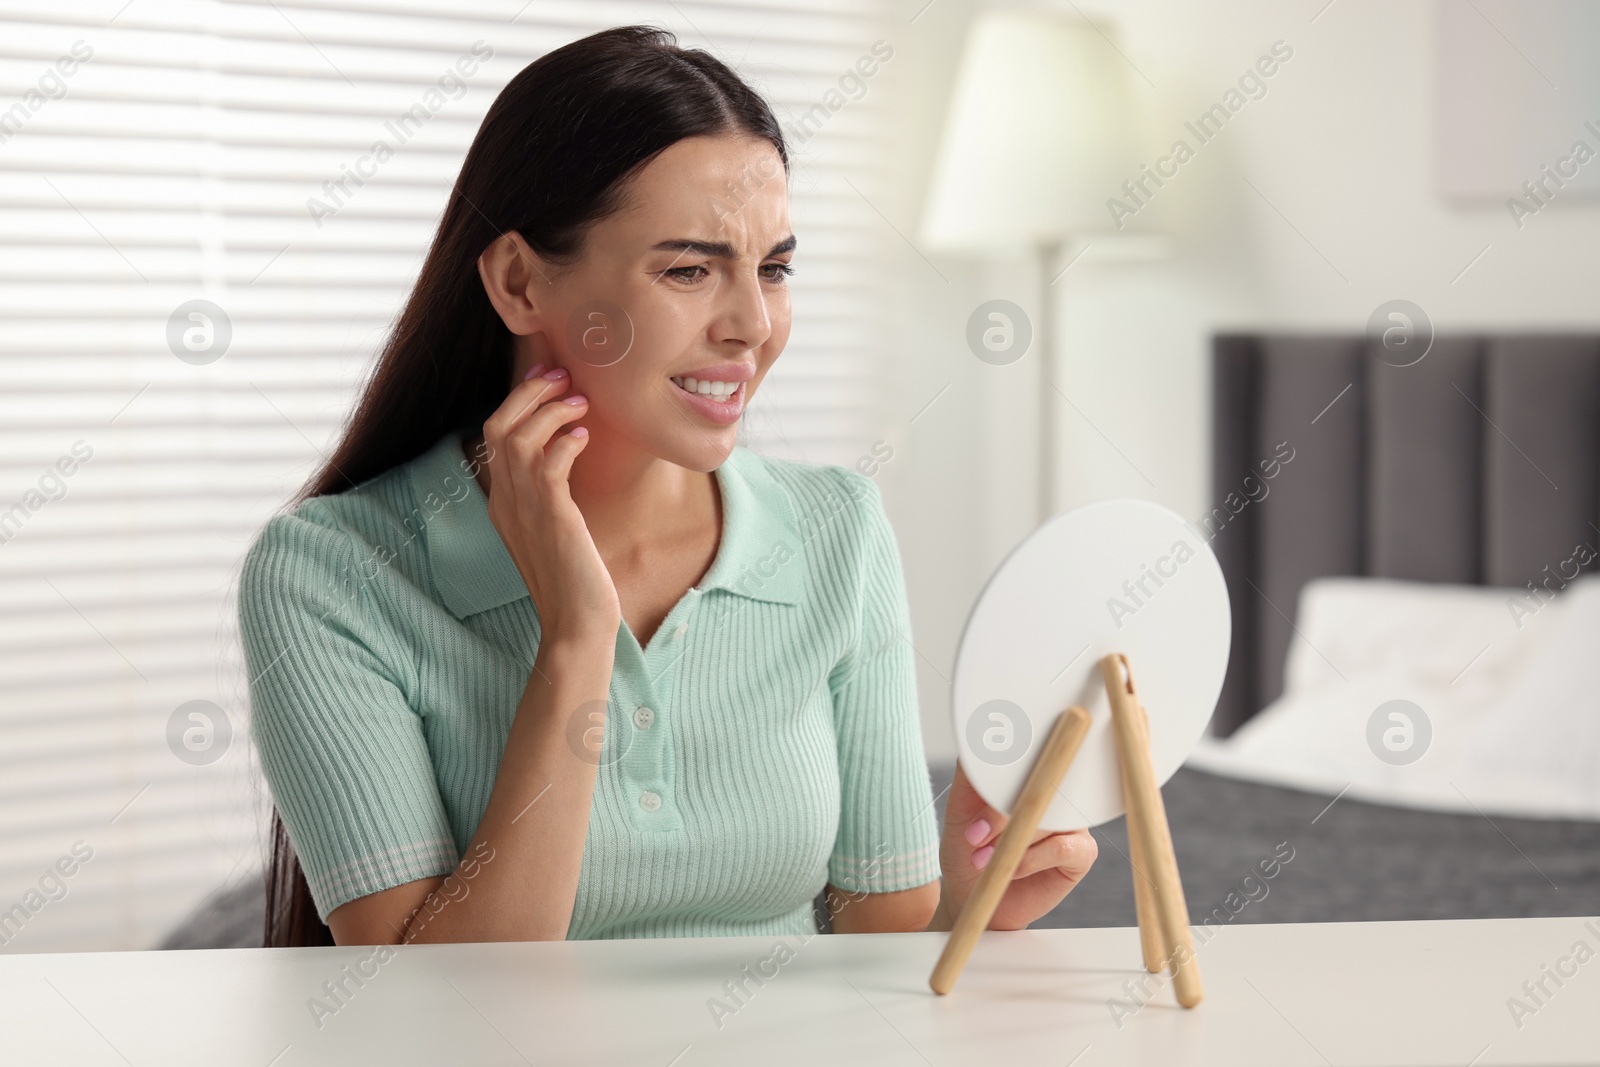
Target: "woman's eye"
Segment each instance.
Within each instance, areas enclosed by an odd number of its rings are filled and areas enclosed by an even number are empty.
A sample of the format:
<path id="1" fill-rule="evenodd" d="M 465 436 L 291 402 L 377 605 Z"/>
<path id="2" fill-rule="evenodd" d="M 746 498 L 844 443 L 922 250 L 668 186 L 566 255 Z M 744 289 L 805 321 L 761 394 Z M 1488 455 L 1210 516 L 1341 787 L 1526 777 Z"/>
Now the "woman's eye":
<path id="1" fill-rule="evenodd" d="M 710 273 L 704 265 L 692 265 L 667 269 L 663 273 L 685 282 L 694 284 L 703 280 Z M 795 268 L 786 263 L 771 263 L 762 265 L 760 272 L 763 278 L 770 282 L 779 282 L 795 273 Z"/>

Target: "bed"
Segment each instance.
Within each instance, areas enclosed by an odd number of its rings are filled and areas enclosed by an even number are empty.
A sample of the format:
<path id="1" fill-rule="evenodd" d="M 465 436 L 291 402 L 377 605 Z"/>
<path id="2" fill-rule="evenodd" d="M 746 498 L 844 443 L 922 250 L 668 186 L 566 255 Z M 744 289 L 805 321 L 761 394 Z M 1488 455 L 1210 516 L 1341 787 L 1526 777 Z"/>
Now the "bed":
<path id="1" fill-rule="evenodd" d="M 1198 520 L 1223 566 L 1233 606 L 1234 646 L 1211 737 L 1164 788 L 1191 917 L 1196 924 L 1590 915 L 1600 913 L 1600 666 L 1600 577 L 1593 577 L 1600 537 L 1600 337 L 1584 335 L 1441 336 L 1417 364 L 1397 367 L 1361 337 L 1229 333 L 1213 338 L 1213 512 Z M 1095 830 L 1101 855 L 1086 881 L 1036 926 L 1132 925 L 1126 834 L 1120 821 Z M 1435 709 L 1434 750 L 1408 766 L 1390 765 L 1363 748 L 1360 724 L 1383 696 L 1399 694 Z M 954 766 L 932 767 L 936 792 L 948 784 Z"/>

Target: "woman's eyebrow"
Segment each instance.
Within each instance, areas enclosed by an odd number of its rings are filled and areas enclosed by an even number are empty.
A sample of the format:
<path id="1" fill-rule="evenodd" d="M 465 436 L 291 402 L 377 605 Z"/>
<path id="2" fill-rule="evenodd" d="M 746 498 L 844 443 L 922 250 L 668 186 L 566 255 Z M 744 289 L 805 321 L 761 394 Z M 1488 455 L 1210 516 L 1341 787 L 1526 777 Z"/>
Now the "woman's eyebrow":
<path id="1" fill-rule="evenodd" d="M 674 251 L 688 255 L 700 255 L 715 258 L 734 259 L 737 254 L 729 242 L 681 238 L 662 241 L 652 246 L 653 250 Z M 791 234 L 773 246 L 767 254 L 768 257 L 793 251 L 798 243 L 795 235 Z"/>

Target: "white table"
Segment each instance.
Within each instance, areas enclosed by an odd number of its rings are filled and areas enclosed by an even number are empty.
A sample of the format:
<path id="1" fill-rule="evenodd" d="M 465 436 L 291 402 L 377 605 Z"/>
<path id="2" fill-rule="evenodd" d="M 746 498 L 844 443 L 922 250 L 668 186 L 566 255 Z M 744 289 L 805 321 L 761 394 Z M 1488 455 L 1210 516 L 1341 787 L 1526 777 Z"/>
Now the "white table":
<path id="1" fill-rule="evenodd" d="M 359 988 L 319 1028 L 306 1001 L 372 949 L 233 950 L 0 956 L 0 1064 L 291 1066 L 309 1064 L 630 1064 L 644 1067 L 799 1064 L 955 1065 L 1256 1064 L 1561 1064 L 1600 1061 L 1600 956 L 1577 967 L 1518 1027 L 1506 1004 L 1583 941 L 1600 953 L 1600 920 L 1532 919 L 1358 924 L 1251 925 L 1223 928 L 1198 949 L 1207 998 L 1195 1011 L 1179 1010 L 1163 987 L 1141 1008 L 1123 985 L 1142 976 L 1134 929 L 1041 930 L 986 934 L 954 994 L 938 999 L 925 986 L 944 934 L 820 935 L 794 951 L 718 1028 L 708 1005 L 741 970 L 773 956 L 774 938 L 725 938 L 404 947 Z M 1120 1028 L 1108 1002 L 1124 1001 Z"/>

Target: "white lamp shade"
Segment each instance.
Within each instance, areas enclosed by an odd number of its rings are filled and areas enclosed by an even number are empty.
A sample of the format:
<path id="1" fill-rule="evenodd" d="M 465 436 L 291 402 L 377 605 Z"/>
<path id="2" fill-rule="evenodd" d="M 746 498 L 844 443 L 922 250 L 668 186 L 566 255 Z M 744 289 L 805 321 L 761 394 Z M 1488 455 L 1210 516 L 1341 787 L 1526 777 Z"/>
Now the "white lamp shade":
<path id="1" fill-rule="evenodd" d="M 970 32 L 952 96 L 921 229 L 922 242 L 931 249 L 957 251 L 1022 250 L 1089 232 L 1115 229 L 1106 204 L 1126 179 L 1138 177 L 1134 111 L 1128 93 L 1128 65 L 1101 32 L 1078 17 L 1045 11 L 1001 9 L 981 12 Z"/>

